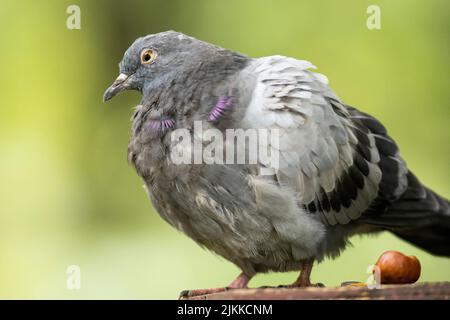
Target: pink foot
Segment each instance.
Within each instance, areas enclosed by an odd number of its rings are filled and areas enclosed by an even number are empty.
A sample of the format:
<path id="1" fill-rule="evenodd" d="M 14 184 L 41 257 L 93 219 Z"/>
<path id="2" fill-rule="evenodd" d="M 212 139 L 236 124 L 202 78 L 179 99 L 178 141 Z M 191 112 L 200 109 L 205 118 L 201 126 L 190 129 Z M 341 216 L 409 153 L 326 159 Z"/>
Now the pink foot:
<path id="1" fill-rule="evenodd" d="M 227 288 L 232 289 L 238 289 L 247 288 L 247 286 L 251 278 L 242 272 L 239 276 L 228 285 Z"/>
<path id="2" fill-rule="evenodd" d="M 179 299 L 184 299 L 206 295 L 216 293 L 223 292 L 230 289 L 238 289 L 247 288 L 247 286 L 251 278 L 251 277 L 243 273 L 242 273 L 226 287 L 203 289 L 185 290 L 180 293 Z"/>
<path id="3" fill-rule="evenodd" d="M 310 276 L 314 261 L 311 259 L 307 259 L 305 260 L 304 260 L 302 265 L 301 272 L 297 280 L 293 283 L 291 285 L 283 286 L 281 287 L 294 288 L 317 287 L 326 287 L 321 283 L 315 284 L 311 283 L 310 278 Z"/>

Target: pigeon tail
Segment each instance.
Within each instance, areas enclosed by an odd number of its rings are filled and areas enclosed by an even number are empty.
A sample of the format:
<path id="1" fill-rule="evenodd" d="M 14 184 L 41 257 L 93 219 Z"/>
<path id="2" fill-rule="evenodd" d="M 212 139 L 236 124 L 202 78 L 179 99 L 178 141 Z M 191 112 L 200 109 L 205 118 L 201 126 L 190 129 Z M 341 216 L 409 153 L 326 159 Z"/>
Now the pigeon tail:
<path id="1" fill-rule="evenodd" d="M 393 233 L 405 240 L 435 255 L 450 257 L 450 204 L 448 200 L 440 196 L 430 189 L 423 187 L 426 196 L 422 200 L 401 198 L 395 206 L 405 208 L 401 210 L 409 210 L 409 212 L 424 215 L 418 220 L 423 220 L 421 226 L 405 229 L 393 230 Z"/>

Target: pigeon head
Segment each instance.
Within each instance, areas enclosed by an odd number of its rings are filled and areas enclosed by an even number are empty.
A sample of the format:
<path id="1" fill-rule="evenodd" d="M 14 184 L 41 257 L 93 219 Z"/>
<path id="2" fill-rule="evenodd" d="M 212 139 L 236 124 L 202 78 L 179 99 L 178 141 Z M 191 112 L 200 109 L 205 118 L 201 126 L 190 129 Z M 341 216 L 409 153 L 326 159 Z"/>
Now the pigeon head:
<path id="1" fill-rule="evenodd" d="M 124 90 L 136 90 L 141 92 L 144 97 L 151 95 L 151 91 L 158 91 L 172 83 L 178 79 L 185 81 L 192 75 L 203 67 L 210 65 L 210 69 L 219 65 L 225 66 L 227 63 L 218 63 L 218 60 L 223 60 L 230 56 L 237 56 L 244 57 L 221 48 L 174 31 L 167 31 L 139 38 L 127 49 L 122 60 L 119 65 L 120 70 L 120 74 L 110 87 L 104 92 L 104 101 L 108 101 L 120 92 Z"/>

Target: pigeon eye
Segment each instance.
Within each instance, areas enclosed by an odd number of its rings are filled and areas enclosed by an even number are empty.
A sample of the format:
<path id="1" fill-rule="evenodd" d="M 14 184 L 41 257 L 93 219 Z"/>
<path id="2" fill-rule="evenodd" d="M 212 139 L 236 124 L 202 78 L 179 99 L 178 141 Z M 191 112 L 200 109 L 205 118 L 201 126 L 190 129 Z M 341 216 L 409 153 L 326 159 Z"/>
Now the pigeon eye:
<path id="1" fill-rule="evenodd" d="M 150 49 L 146 49 L 142 51 L 141 56 L 141 63 L 144 64 L 149 64 L 153 62 L 156 58 L 156 51 Z"/>

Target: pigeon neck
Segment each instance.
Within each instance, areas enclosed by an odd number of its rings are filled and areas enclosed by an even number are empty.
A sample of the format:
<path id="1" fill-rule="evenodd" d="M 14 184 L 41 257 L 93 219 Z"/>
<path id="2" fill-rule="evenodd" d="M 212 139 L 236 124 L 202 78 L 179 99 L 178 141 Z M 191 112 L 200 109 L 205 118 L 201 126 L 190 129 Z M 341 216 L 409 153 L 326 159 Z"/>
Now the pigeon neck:
<path id="1" fill-rule="evenodd" d="M 249 58 L 237 54 L 233 55 L 231 53 L 223 57 L 216 57 L 211 61 L 205 62 L 201 62 L 187 70 L 180 72 L 169 72 L 157 82 L 150 83 L 143 91 L 142 105 L 149 106 L 165 118 L 179 119 L 196 113 L 197 111 L 209 113 L 209 121 L 215 122 L 219 120 L 236 101 L 233 94 L 229 93 L 236 91 L 234 88 L 235 84 L 233 80 L 236 76 L 248 63 Z"/>

